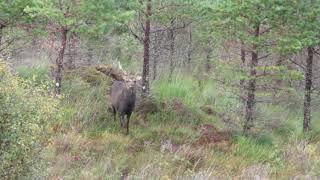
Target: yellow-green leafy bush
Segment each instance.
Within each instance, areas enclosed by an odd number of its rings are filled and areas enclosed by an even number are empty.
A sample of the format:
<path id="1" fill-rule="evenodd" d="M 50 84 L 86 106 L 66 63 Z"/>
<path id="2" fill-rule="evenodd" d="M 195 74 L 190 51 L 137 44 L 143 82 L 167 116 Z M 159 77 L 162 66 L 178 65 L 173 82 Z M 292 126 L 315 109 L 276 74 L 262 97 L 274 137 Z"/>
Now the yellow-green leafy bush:
<path id="1" fill-rule="evenodd" d="M 57 100 L 48 93 L 43 86 L 34 86 L 33 80 L 23 80 L 10 73 L 5 63 L 0 60 L 0 140 L 0 179 L 15 179 L 25 175 L 35 163 L 35 161 L 47 136 L 47 132 L 46 130 L 56 111 L 58 103 Z"/>

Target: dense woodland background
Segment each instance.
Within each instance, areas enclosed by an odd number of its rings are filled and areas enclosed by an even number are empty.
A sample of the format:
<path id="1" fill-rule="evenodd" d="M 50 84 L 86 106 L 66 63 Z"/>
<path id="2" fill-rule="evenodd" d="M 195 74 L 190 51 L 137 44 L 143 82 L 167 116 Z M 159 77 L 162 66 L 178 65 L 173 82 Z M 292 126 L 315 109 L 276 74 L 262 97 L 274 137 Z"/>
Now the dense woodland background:
<path id="1" fill-rule="evenodd" d="M 196 0 L 0 0 L 0 179 L 196 179 L 251 179 L 255 178 L 274 179 L 318 179 L 320 175 L 320 0 L 228 0 L 224 1 Z M 110 105 L 109 91 L 113 79 L 103 73 L 102 69 L 111 68 L 141 79 L 136 83 L 137 97 L 136 107 L 130 122 L 130 135 L 125 135 L 118 121 L 113 121 Z"/>

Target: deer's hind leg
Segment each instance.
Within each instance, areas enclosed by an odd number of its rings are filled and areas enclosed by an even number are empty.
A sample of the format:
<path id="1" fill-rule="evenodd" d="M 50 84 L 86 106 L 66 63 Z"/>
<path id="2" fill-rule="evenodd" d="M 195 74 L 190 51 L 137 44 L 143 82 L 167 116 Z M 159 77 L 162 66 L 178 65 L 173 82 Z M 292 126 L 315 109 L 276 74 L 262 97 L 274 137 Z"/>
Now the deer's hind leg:
<path id="1" fill-rule="evenodd" d="M 114 117 L 114 121 L 116 121 L 116 110 L 114 106 L 112 106 L 113 115 Z"/>

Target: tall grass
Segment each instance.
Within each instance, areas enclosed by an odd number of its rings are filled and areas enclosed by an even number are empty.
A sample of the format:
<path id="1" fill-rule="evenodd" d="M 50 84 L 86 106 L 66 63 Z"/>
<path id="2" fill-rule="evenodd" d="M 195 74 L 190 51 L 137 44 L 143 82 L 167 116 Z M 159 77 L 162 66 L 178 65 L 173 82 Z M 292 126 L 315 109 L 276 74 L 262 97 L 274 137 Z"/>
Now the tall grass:
<path id="1" fill-rule="evenodd" d="M 197 83 L 194 79 L 190 78 L 183 78 L 179 76 L 175 76 L 171 81 L 166 80 L 165 78 L 160 80 L 153 84 L 153 89 L 155 92 L 157 98 L 162 101 L 172 100 L 176 98 L 180 99 L 181 101 L 189 107 L 196 107 L 198 102 L 201 95 L 200 89 L 198 87 Z"/>
<path id="2" fill-rule="evenodd" d="M 239 156 L 241 156 L 253 163 L 260 163 L 273 162 L 279 160 L 279 150 L 275 148 L 272 144 L 260 144 L 257 140 L 249 138 L 243 137 L 238 137 L 236 140 L 235 146 L 233 151 L 234 155 Z"/>
<path id="3" fill-rule="evenodd" d="M 84 126 L 89 127 L 92 125 L 99 125 L 102 121 L 111 121 L 111 113 L 109 113 L 108 108 L 110 107 L 109 103 L 107 82 L 97 85 L 92 85 L 84 80 L 80 77 L 74 77 L 71 79 L 67 79 L 62 83 L 64 84 L 62 93 L 64 94 L 64 99 L 61 105 L 61 109 L 63 112 L 63 117 L 60 118 L 67 124 L 77 124 L 78 127 L 82 127 Z"/>
<path id="4" fill-rule="evenodd" d="M 213 80 L 209 79 L 196 80 L 192 76 L 184 74 L 175 75 L 171 82 L 164 78 L 159 80 L 153 83 L 153 90 L 157 98 L 161 101 L 165 101 L 172 100 L 177 98 L 181 100 L 186 106 L 193 108 L 198 108 L 204 105 L 210 105 L 214 107 L 216 111 L 225 112 L 234 112 L 241 106 L 239 103 L 239 99 L 229 91 L 227 91 L 219 84 Z"/>

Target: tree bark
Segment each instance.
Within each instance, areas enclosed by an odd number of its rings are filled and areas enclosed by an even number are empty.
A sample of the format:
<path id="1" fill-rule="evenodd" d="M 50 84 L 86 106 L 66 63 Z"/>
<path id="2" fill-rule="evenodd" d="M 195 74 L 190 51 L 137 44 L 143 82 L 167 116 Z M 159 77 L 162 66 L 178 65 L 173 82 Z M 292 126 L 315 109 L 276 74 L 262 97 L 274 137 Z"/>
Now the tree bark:
<path id="1" fill-rule="evenodd" d="M 256 81 L 256 77 L 257 71 L 256 73 L 256 68 L 258 64 L 258 59 L 257 44 L 254 43 L 252 47 L 250 67 L 250 79 L 248 82 L 247 96 L 246 109 L 245 122 L 243 132 L 246 136 L 248 134 L 250 130 L 253 126 L 254 118 L 255 107 L 256 99 L 255 101 Z M 256 24 L 255 31 L 255 35 L 254 33 L 255 38 L 258 38 L 259 37 L 260 25 L 258 24 Z"/>
<path id="2" fill-rule="evenodd" d="M 313 55 L 314 51 L 313 47 L 308 47 L 307 50 L 308 55 L 306 60 L 307 66 L 306 64 L 305 77 L 305 88 L 304 107 L 304 116 L 303 127 L 303 131 L 306 132 L 311 130 L 310 121 L 311 123 L 311 106 L 312 82 L 312 77 L 313 59 Z"/>
<path id="3" fill-rule="evenodd" d="M 243 78 L 241 79 L 240 80 L 240 100 L 242 104 L 242 114 L 245 114 L 246 110 L 246 101 L 244 97 L 245 97 L 245 93 L 246 89 L 245 84 L 246 83 L 244 78 Z M 246 54 L 245 46 L 243 42 L 241 42 L 240 52 L 241 56 L 241 67 L 244 71 L 245 68 Z"/>
<path id="4" fill-rule="evenodd" d="M 64 28 L 62 28 L 61 31 L 62 38 L 61 41 L 61 48 L 59 52 L 58 58 L 56 60 L 55 80 L 55 94 L 57 95 L 61 94 L 61 87 L 62 77 L 63 61 L 66 45 L 67 40 L 67 36 L 68 30 Z"/>
<path id="5" fill-rule="evenodd" d="M 193 40 L 192 42 L 193 38 L 192 40 L 192 27 L 190 23 L 189 39 L 188 45 L 187 58 L 187 62 L 188 66 L 190 66 L 192 57 L 192 53 L 193 49 L 192 44 Z"/>
<path id="6" fill-rule="evenodd" d="M 77 55 L 76 50 L 76 43 L 77 41 L 76 36 L 77 35 L 73 34 L 69 36 L 69 56 L 67 64 L 68 71 L 69 70 L 75 69 L 75 65 L 76 53 Z"/>
<path id="7" fill-rule="evenodd" d="M 89 44 L 88 44 L 87 58 L 87 62 L 86 62 L 88 67 L 89 66 L 92 64 L 93 58 L 93 49 L 91 45 Z"/>
<path id="8" fill-rule="evenodd" d="M 279 75 L 275 81 L 275 86 L 278 87 L 276 88 L 274 89 L 273 96 L 273 100 L 272 104 L 274 105 L 279 104 L 280 100 L 277 96 L 279 90 L 277 89 L 278 88 L 280 88 L 283 86 L 283 78 L 282 80 L 281 76 L 283 72 L 280 68 L 278 72 L 280 76 Z M 285 55 L 281 54 L 279 55 L 279 59 L 277 60 L 275 65 L 279 68 L 284 65 L 285 57 Z"/>
<path id="9" fill-rule="evenodd" d="M 153 80 L 155 80 L 157 76 L 157 67 L 160 55 L 160 45 L 161 47 L 160 43 L 161 44 L 160 36 L 157 32 L 155 35 L 155 39 L 153 47 L 154 51 L 153 67 Z"/>
<path id="10" fill-rule="evenodd" d="M 241 62 L 241 66 L 244 70 L 246 58 L 246 53 L 245 49 L 244 45 L 245 46 L 243 42 L 241 42 L 240 52 L 241 54 L 241 58 L 242 64 Z M 244 88 L 245 80 L 243 79 L 240 80 L 240 85 L 243 90 Z"/>
<path id="11" fill-rule="evenodd" d="M 1 51 L 2 41 L 2 37 L 3 33 L 2 35 L 4 27 L 1 23 L 0 25 L 0 49 Z"/>
<path id="12" fill-rule="evenodd" d="M 172 80 L 173 72 L 175 67 L 174 62 L 174 47 L 175 49 L 174 44 L 175 44 L 174 29 L 174 19 L 172 19 L 171 22 L 171 26 L 169 31 L 170 45 L 170 71 L 169 78 L 170 82 Z"/>
<path id="13" fill-rule="evenodd" d="M 207 50 L 206 59 L 206 72 L 209 73 L 211 69 L 211 61 L 210 63 L 211 59 L 211 55 L 213 51 L 211 47 L 210 46 Z"/>
<path id="14" fill-rule="evenodd" d="M 241 51 L 240 49 L 241 53 L 241 58 L 242 64 L 244 64 L 246 59 L 246 53 L 245 49 L 244 44 L 245 43 L 241 42 Z"/>
<path id="15" fill-rule="evenodd" d="M 146 19 L 145 23 L 144 40 L 144 59 L 143 63 L 142 82 L 142 92 L 144 95 L 149 94 L 149 62 L 150 56 L 149 52 L 150 40 L 150 16 L 152 15 L 151 6 L 151 0 L 148 0 L 147 5 L 146 14 L 145 12 Z"/>
<path id="16" fill-rule="evenodd" d="M 280 55 L 278 61 L 276 62 L 276 66 L 281 67 L 279 66 L 283 66 L 285 58 L 285 56 L 281 54 Z M 283 80 L 279 78 L 279 79 L 276 80 L 276 83 L 278 87 L 282 86 L 282 84 Z M 282 73 L 282 71 L 279 72 Z"/>

